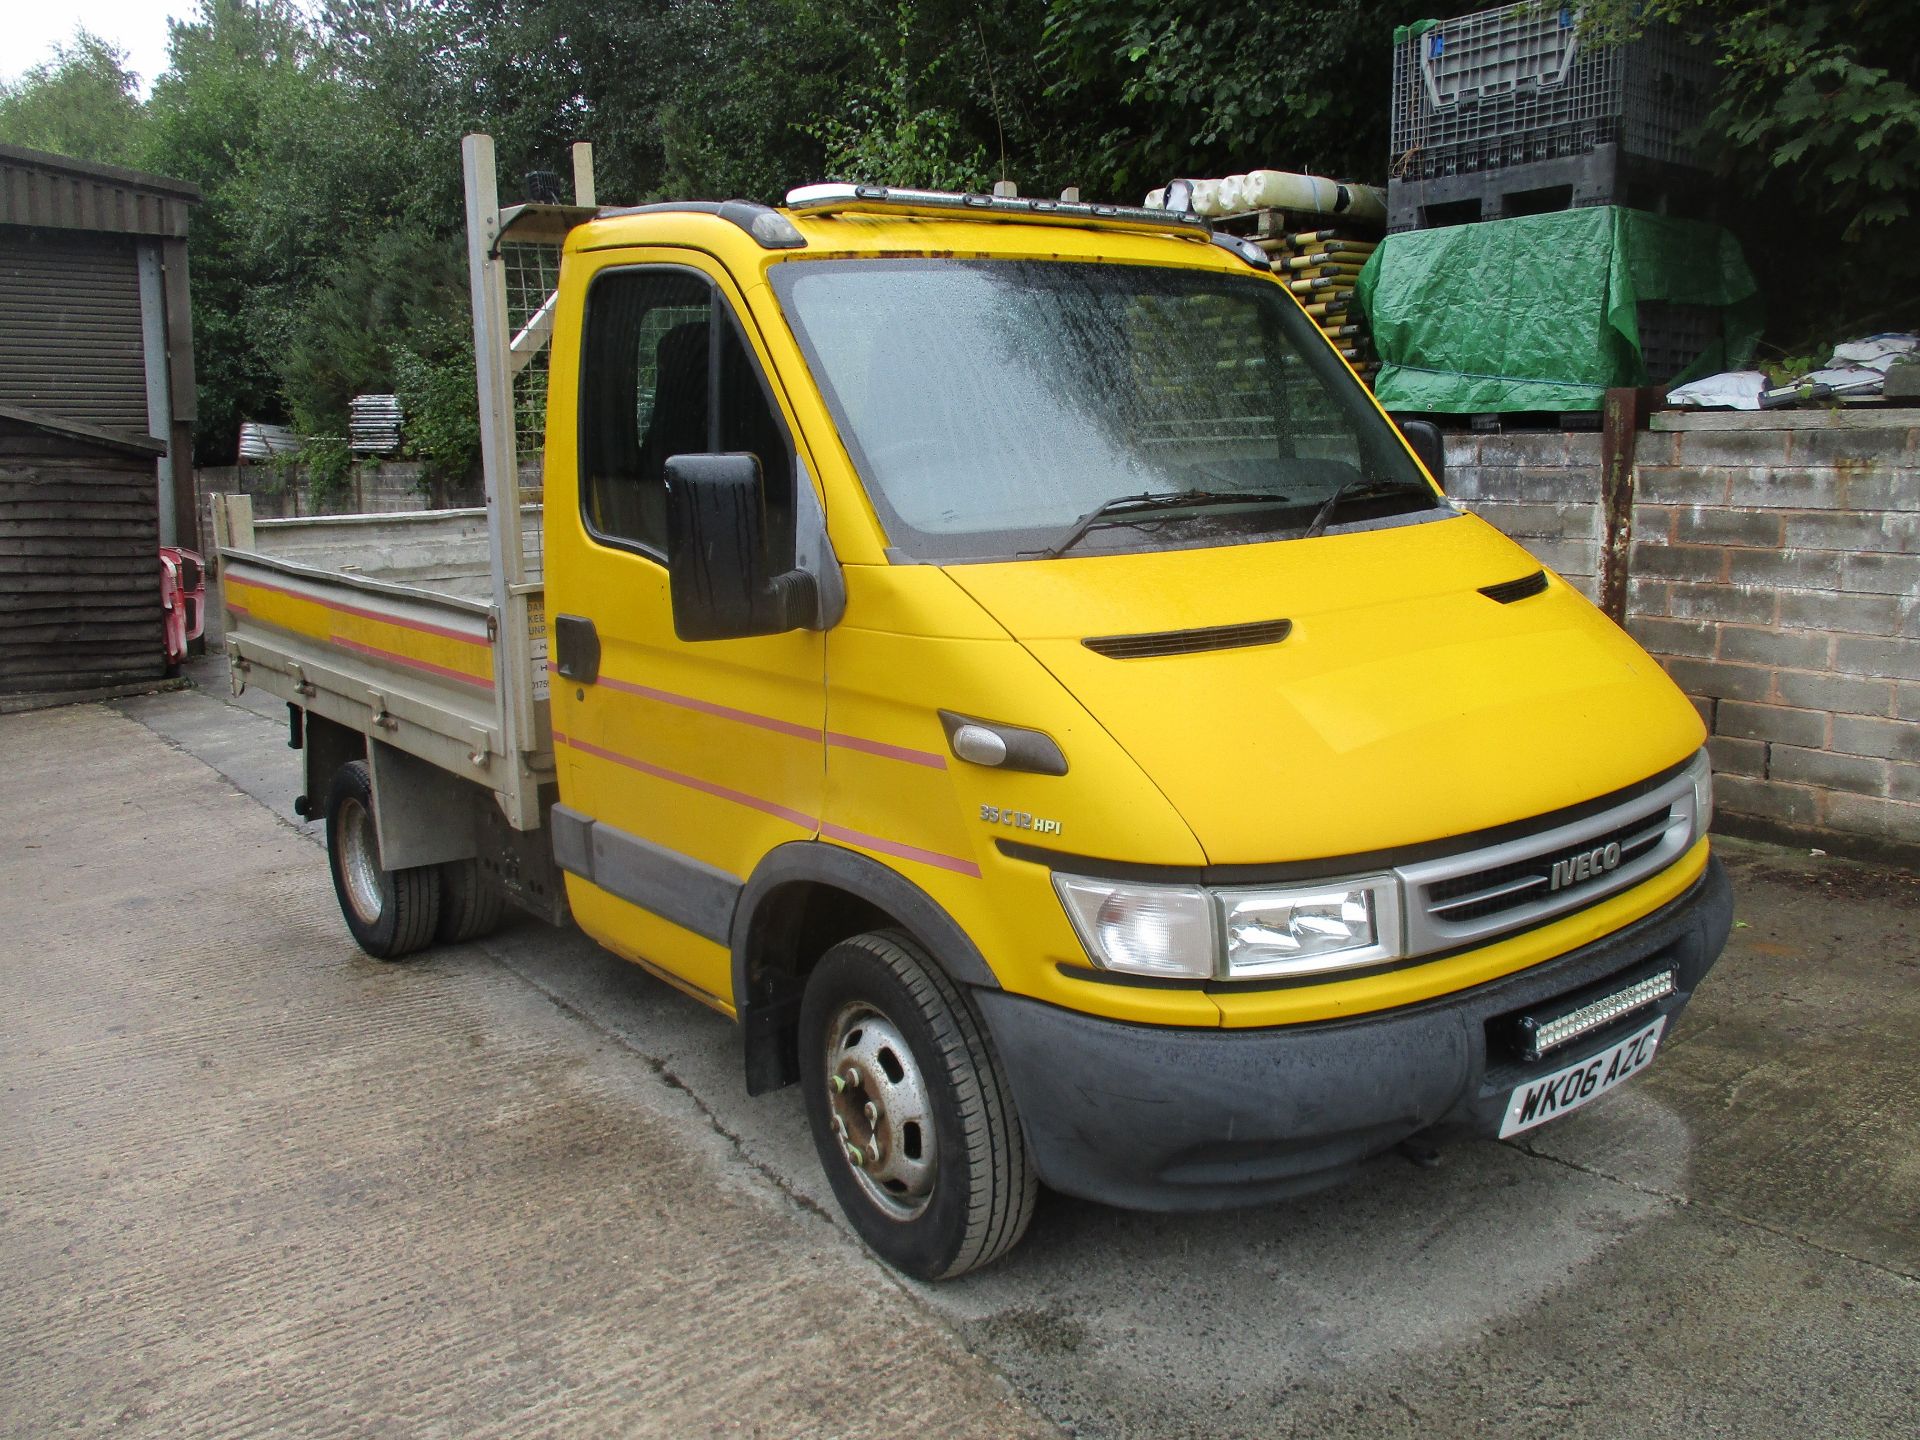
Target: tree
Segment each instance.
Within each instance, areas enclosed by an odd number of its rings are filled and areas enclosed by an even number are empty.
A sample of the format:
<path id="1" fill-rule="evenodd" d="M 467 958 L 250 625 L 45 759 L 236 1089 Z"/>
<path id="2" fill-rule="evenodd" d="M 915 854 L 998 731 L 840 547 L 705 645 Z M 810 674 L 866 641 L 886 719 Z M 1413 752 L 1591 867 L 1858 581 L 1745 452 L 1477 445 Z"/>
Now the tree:
<path id="1" fill-rule="evenodd" d="M 862 79 L 850 85 L 843 109 L 819 119 L 811 132 L 823 143 L 825 170 L 836 178 L 864 183 L 942 189 L 978 190 L 987 188 L 989 163 L 985 147 L 963 133 L 961 118 L 950 104 L 943 104 L 935 85 L 950 68 L 947 55 L 918 66 L 912 56 L 918 9 L 910 0 L 902 0 L 893 12 L 891 32 L 861 37 L 867 63 Z"/>
<path id="2" fill-rule="evenodd" d="M 15 83 L 0 82 L 0 141 L 99 163 L 130 165 L 138 162 L 143 148 L 143 110 L 138 94 L 139 77 L 126 69 L 126 54 L 83 28 L 77 28 L 70 45 L 56 46 L 52 58 L 30 69 Z"/>
<path id="3" fill-rule="evenodd" d="M 178 175 L 202 188 L 192 236 L 202 455 L 229 456 L 241 418 L 290 419 L 317 433 L 342 433 L 351 394 L 399 386 L 435 410 L 433 451 L 442 474 L 458 471 L 464 446 L 459 136 L 480 129 L 496 137 L 504 198 L 521 199 L 528 171 L 568 171 L 568 142 L 594 140 L 601 197 L 618 203 L 673 197 L 777 200 L 794 184 L 825 177 L 976 188 L 1007 177 L 1031 195 L 1078 183 L 1089 196 L 1130 200 L 1170 178 L 1273 166 L 1378 181 L 1386 169 L 1394 24 L 1482 8 L 1483 0 L 1272 0 L 1260 6 L 1120 0 L 205 0 L 170 30 L 170 63 L 143 107 L 122 56 L 84 31 L 12 86 L 0 86 L 0 140 Z M 1712 56 L 1721 80 L 1702 150 L 1727 179 L 1729 218 L 1776 303 L 1776 330 L 1795 339 L 1820 316 L 1835 324 L 1915 321 L 1898 306 L 1920 291 L 1920 248 L 1903 243 L 1920 179 L 1920 48 L 1907 44 L 1905 0 L 1590 0 L 1586 23 L 1620 31 L 1662 17 L 1691 27 Z M 1783 219 L 1800 241 L 1779 245 Z"/>
<path id="4" fill-rule="evenodd" d="M 1216 0 L 1172 8 L 1149 0 L 1054 0 L 1048 5 L 1043 58 L 1053 74 L 1051 95 L 1084 119 L 1079 129 L 1089 174 L 1130 198 L 1177 175 L 1207 176 L 1260 167 L 1294 169 L 1356 179 L 1383 180 L 1388 148 L 1388 107 L 1394 26 L 1437 14 L 1443 18 L 1484 7 L 1476 4 L 1357 0 L 1276 0 L 1253 6 Z"/>
<path id="5" fill-rule="evenodd" d="M 204 198 L 193 219 L 193 299 L 200 392 L 199 450 L 211 459 L 231 456 L 242 419 L 290 419 L 317 433 L 344 434 L 344 400 L 330 388 L 286 385 L 294 349 L 306 331 L 308 313 L 339 275 L 344 258 L 367 249 L 408 208 L 413 136 L 384 120 L 362 91 L 341 75 L 335 53 L 290 0 L 203 0 L 194 19 L 170 24 L 170 69 L 156 82 L 150 103 L 149 167 L 198 183 Z M 441 219 L 449 230 L 459 222 L 456 210 Z"/>
<path id="6" fill-rule="evenodd" d="M 1920 251 L 1912 244 L 1910 224 L 1920 189 L 1920 50 L 1912 40 L 1913 7 L 1900 0 L 1649 0 L 1643 8 L 1626 0 L 1605 0 L 1588 19 L 1604 35 L 1632 35 L 1648 22 L 1676 23 L 1711 55 L 1719 80 L 1701 140 L 1702 153 L 1722 177 L 1728 221 L 1742 238 L 1771 306 L 1769 330 L 1784 349 L 1799 352 L 1870 329 L 1920 324 Z M 1818 286 L 1808 283 L 1810 269 L 1821 276 Z"/>

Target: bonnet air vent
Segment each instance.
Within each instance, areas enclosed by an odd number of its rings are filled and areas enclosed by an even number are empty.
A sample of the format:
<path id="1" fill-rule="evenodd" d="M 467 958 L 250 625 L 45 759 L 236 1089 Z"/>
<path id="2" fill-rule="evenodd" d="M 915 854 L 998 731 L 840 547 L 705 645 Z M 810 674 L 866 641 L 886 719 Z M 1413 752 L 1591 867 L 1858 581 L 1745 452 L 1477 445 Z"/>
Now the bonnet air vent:
<path id="1" fill-rule="evenodd" d="M 1544 592 L 1547 587 L 1547 579 L 1544 570 L 1538 570 L 1525 577 L 1480 588 L 1479 593 L 1501 604 L 1509 604 Z"/>
<path id="2" fill-rule="evenodd" d="M 1083 645 L 1101 655 L 1117 659 L 1146 658 L 1240 648 L 1280 643 L 1291 631 L 1291 620 L 1279 619 L 1231 625 L 1139 634 L 1083 638 Z"/>

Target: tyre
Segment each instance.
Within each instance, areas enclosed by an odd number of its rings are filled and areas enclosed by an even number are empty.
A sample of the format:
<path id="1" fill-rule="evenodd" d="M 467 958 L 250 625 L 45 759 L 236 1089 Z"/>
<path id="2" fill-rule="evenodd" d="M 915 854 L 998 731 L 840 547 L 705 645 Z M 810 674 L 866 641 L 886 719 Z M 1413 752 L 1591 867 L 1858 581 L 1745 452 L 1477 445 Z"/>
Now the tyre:
<path id="1" fill-rule="evenodd" d="M 860 934 L 829 949 L 808 978 L 800 1014 L 801 1082 L 816 1149 L 839 1204 L 857 1233 L 879 1257 L 908 1275 L 927 1280 L 950 1278 L 993 1262 L 1020 1240 L 1031 1218 L 1037 1186 L 1009 1088 L 973 1005 L 917 943 L 898 931 Z"/>
<path id="2" fill-rule="evenodd" d="M 442 864 L 439 868 L 441 897 L 436 939 L 439 943 L 456 944 L 482 939 L 497 930 L 504 916 L 506 900 L 503 892 L 488 884 L 478 859 L 466 859 Z"/>
<path id="3" fill-rule="evenodd" d="M 325 812 L 328 856 L 337 900 L 350 933 L 366 954 L 382 960 L 398 960 L 433 942 L 439 921 L 442 878 L 436 865 L 392 871 L 381 866 L 374 817 L 370 771 L 363 760 L 341 766 L 330 788 Z"/>

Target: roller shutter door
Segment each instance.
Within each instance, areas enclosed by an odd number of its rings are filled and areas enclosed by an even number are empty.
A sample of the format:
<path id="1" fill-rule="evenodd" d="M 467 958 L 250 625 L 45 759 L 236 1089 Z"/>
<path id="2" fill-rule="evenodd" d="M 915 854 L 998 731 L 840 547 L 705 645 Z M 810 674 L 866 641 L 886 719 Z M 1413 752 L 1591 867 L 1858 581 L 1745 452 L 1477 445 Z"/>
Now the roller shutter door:
<path id="1" fill-rule="evenodd" d="M 135 241 L 130 237 L 0 227 L 0 403 L 139 435 L 148 433 L 140 296 Z"/>

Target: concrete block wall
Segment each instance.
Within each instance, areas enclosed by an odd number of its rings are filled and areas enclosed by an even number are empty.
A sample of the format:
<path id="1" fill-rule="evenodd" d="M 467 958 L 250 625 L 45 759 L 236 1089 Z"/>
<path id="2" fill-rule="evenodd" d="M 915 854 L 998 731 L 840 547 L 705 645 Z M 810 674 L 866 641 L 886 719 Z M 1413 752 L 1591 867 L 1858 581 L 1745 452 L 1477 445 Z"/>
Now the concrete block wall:
<path id="1" fill-rule="evenodd" d="M 392 513 L 418 510 L 431 504 L 421 465 L 410 461 L 357 462 L 349 468 L 346 486 L 322 500 L 313 494 L 307 473 L 298 467 L 283 470 L 264 464 L 201 468 L 197 479 L 202 493 L 245 493 L 252 497 L 257 518 L 285 518 L 293 516 Z M 474 496 L 462 500 L 462 504 L 474 504 Z"/>
<path id="2" fill-rule="evenodd" d="M 252 499 L 256 518 L 269 519 L 402 513 L 470 508 L 485 505 L 484 489 L 477 475 L 459 483 L 429 482 L 420 462 L 401 460 L 367 460 L 352 464 L 345 488 L 321 501 L 314 498 L 308 473 L 299 465 L 283 469 L 267 464 L 199 467 L 195 472 L 202 548 L 209 544 L 211 495 L 217 494 L 247 494 Z M 543 479 L 542 457 L 535 455 L 521 458 L 519 475 L 522 492 L 539 490 Z"/>
<path id="3" fill-rule="evenodd" d="M 1729 830 L 1860 854 L 1920 859 L 1920 413 L 1883 410 L 1827 414 L 1657 415 L 1636 443 L 1626 626 L 1694 699 L 1710 729 L 1722 826 Z M 1572 518 L 1587 501 L 1600 535 L 1598 436 L 1454 437 L 1449 446 L 1449 487 L 1457 496 L 1552 564 L 1555 553 L 1585 558 L 1568 535 L 1541 536 L 1543 502 Z M 1554 503 L 1550 469 L 1559 455 L 1563 500 Z M 1584 569 L 1569 576 L 1594 593 Z"/>
<path id="4" fill-rule="evenodd" d="M 1712 731 L 1720 807 L 1758 831 L 1857 838 L 1920 846 L 1920 417 L 1866 426 L 1859 414 L 1786 421 L 1713 426 L 1707 416 L 1681 417 L 1687 428 L 1652 431 L 1637 446 L 1627 626 L 1705 709 Z"/>

